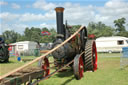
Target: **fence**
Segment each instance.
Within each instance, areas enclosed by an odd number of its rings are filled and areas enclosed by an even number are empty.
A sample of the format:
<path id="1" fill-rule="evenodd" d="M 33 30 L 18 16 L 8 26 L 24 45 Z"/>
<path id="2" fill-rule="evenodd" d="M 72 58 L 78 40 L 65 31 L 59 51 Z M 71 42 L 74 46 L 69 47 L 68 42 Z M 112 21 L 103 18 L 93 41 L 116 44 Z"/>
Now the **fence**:
<path id="1" fill-rule="evenodd" d="M 122 53 L 123 55 L 121 57 L 120 62 L 121 68 L 127 67 L 128 65 L 128 47 L 123 47 L 122 49 Z"/>
<path id="2" fill-rule="evenodd" d="M 17 52 L 10 52 L 10 56 L 40 56 L 40 52 L 39 49 L 34 49 L 25 51 Z"/>

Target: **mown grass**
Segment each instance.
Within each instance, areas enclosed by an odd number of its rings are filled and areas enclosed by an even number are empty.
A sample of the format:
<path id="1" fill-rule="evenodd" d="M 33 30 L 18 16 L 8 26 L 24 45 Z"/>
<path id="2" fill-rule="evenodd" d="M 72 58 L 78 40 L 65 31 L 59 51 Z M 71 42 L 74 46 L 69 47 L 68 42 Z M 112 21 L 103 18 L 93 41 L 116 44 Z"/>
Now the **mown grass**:
<path id="1" fill-rule="evenodd" d="M 48 79 L 41 82 L 40 85 L 128 85 L 128 68 L 120 69 L 120 57 L 115 57 L 116 55 L 119 56 L 121 55 L 117 54 L 100 54 L 102 53 L 98 54 L 99 58 L 98 56 L 98 70 L 94 72 L 86 72 L 84 73 L 84 77 L 80 80 L 76 80 L 73 74 L 73 71 L 71 70 L 67 70 L 66 72 L 58 73 Z M 18 67 L 26 63 L 22 62 L 18 62 L 15 58 L 10 58 L 10 63 L 2 64 L 4 63 L 0 64 L 0 75 L 2 75 L 12 70 L 13 69 Z M 110 56 L 111 56 L 114 55 L 114 57 L 109 57 Z M 106 56 L 108 55 L 108 57 Z"/>
<path id="2" fill-rule="evenodd" d="M 7 72 L 12 71 L 12 70 L 21 66 L 25 64 L 26 63 L 28 62 L 18 61 L 16 57 L 11 57 L 10 56 L 9 61 L 8 63 L 0 63 L 0 76 L 7 73 Z M 34 59 L 36 57 L 32 56 L 23 56 L 25 57 L 21 57 L 21 59 Z"/>
<path id="3" fill-rule="evenodd" d="M 115 55 L 119 56 L 119 54 L 114 54 L 113 53 L 114 57 L 109 57 L 105 56 L 107 55 L 106 53 L 104 57 L 101 57 L 104 54 L 98 54 L 100 57 L 98 57 L 98 70 L 94 72 L 86 72 L 84 73 L 84 77 L 80 80 L 76 80 L 74 77 L 73 72 L 71 70 L 63 73 L 58 73 L 50 78 L 46 80 L 41 82 L 40 85 L 128 85 L 128 68 L 120 69 L 120 57 L 115 57 Z M 108 54 L 109 56 L 112 54 Z"/>

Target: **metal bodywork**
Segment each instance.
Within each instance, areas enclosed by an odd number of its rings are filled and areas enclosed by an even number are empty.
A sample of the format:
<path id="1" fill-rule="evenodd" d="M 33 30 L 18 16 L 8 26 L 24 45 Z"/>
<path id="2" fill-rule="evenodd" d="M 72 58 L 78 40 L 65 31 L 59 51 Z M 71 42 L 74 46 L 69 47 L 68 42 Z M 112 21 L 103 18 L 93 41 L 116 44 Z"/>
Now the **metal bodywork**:
<path id="1" fill-rule="evenodd" d="M 87 38 L 87 32 L 85 27 L 84 30 L 82 30 L 79 34 L 74 37 L 69 42 L 62 46 L 52 53 L 53 56 L 55 60 L 55 63 L 58 65 L 56 66 L 62 67 L 60 66 L 66 64 L 72 60 L 73 60 L 76 55 L 77 54 L 78 54 L 84 50 L 84 47 L 86 39 L 84 39 L 86 35 Z M 69 28 L 67 25 L 67 21 L 65 25 L 63 23 L 63 14 L 64 8 L 60 7 L 56 7 L 58 8 L 55 8 L 57 21 L 57 35 L 56 39 L 53 43 L 53 48 L 60 44 L 65 40 L 71 35 L 73 34 L 69 31 L 72 30 L 73 30 L 73 28 Z"/>

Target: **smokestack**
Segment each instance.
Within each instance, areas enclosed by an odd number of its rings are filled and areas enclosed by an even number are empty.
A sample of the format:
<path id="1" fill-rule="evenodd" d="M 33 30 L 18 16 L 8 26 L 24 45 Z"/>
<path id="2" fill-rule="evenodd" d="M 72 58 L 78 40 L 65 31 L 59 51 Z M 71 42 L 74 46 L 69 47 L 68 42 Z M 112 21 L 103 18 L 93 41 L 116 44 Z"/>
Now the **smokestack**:
<path id="1" fill-rule="evenodd" d="M 57 7 L 55 8 L 56 14 L 57 26 L 57 33 L 59 34 L 63 34 L 64 36 L 65 30 L 63 24 L 63 14 L 64 8 L 62 7 Z"/>

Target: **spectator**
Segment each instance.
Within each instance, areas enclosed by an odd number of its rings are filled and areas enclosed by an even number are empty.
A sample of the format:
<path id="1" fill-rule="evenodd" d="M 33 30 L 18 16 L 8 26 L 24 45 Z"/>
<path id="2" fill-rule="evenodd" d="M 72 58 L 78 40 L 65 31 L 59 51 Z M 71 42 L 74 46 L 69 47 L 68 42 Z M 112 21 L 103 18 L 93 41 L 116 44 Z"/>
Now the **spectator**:
<path id="1" fill-rule="evenodd" d="M 0 37 L 0 44 L 4 43 L 4 41 L 2 37 Z"/>

